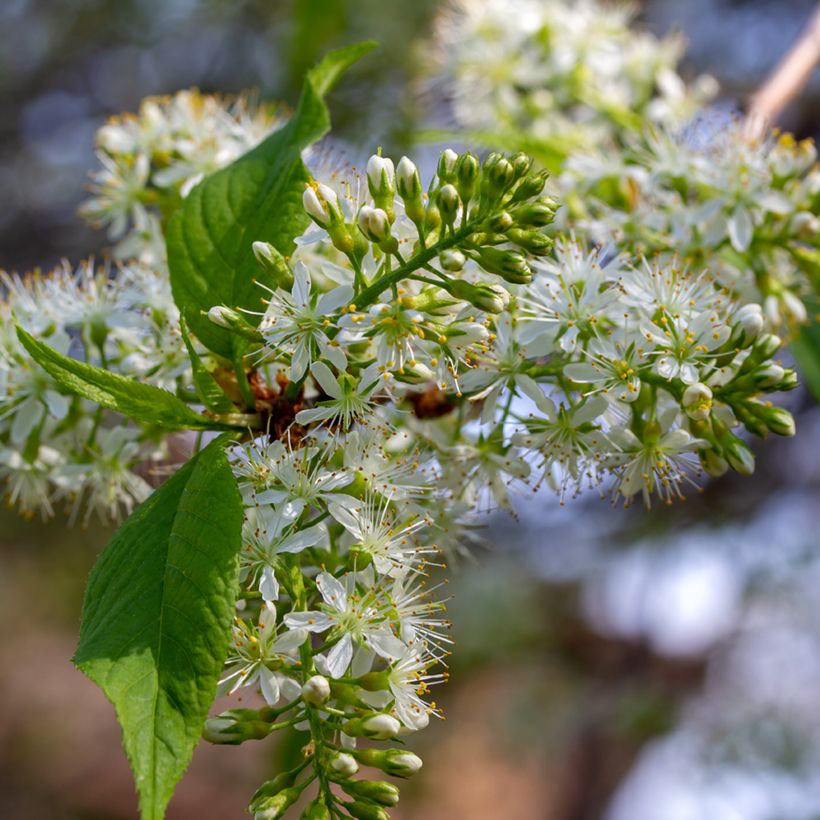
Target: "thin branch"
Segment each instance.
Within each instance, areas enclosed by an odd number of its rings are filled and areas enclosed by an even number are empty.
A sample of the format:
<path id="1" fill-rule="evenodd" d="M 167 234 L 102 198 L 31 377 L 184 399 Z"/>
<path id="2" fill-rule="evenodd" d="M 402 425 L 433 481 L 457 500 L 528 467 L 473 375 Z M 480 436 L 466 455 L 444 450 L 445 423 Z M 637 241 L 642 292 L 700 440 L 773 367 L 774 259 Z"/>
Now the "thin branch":
<path id="1" fill-rule="evenodd" d="M 747 122 L 751 133 L 760 135 L 775 122 L 784 109 L 801 91 L 808 81 L 813 70 L 820 60 L 820 2 L 797 40 L 774 69 L 761 87 L 750 100 Z"/>

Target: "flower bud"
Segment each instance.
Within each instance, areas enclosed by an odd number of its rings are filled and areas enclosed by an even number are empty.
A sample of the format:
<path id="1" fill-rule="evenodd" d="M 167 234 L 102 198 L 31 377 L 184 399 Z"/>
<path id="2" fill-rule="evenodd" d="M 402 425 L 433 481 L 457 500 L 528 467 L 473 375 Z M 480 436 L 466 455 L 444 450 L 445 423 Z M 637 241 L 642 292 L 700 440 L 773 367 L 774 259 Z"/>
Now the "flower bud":
<path id="1" fill-rule="evenodd" d="M 794 369 L 787 369 L 784 371 L 784 375 L 778 386 L 779 391 L 787 391 L 795 389 L 799 385 L 798 374 Z"/>
<path id="2" fill-rule="evenodd" d="M 783 407 L 768 407 L 764 417 L 769 430 L 777 435 L 789 437 L 796 435 L 795 424 L 793 416 Z"/>
<path id="3" fill-rule="evenodd" d="M 698 382 L 688 386 L 683 393 L 682 401 L 682 405 L 687 416 L 692 419 L 698 421 L 702 421 L 708 418 L 711 410 L 713 394 L 711 389 L 705 384 Z"/>
<path id="4" fill-rule="evenodd" d="M 351 754 L 340 752 L 335 755 L 330 761 L 330 767 L 335 773 L 341 777 L 348 778 L 355 774 L 358 770 L 359 766 L 356 760 Z"/>
<path id="5" fill-rule="evenodd" d="M 303 196 L 303 205 L 306 212 L 320 227 L 327 228 L 332 224 L 337 224 L 344 221 L 344 216 L 335 191 L 324 184 L 314 183 L 306 186 Z"/>
<path id="6" fill-rule="evenodd" d="M 292 274 L 285 258 L 278 250 L 269 243 L 261 241 L 257 241 L 252 244 L 252 249 L 255 257 L 260 266 L 273 274 L 276 284 L 283 287 L 289 288 L 292 284 Z"/>
<path id="7" fill-rule="evenodd" d="M 480 169 L 480 165 L 476 156 L 468 151 L 460 156 L 456 165 L 456 171 L 457 187 L 465 207 L 466 208 L 476 191 Z"/>
<path id="8" fill-rule="evenodd" d="M 764 321 L 763 312 L 761 306 L 757 304 L 749 304 L 744 305 L 735 312 L 734 319 L 735 324 L 742 329 L 743 339 L 747 343 L 756 338 L 761 332 L 764 326 Z"/>
<path id="9" fill-rule="evenodd" d="M 263 798 L 256 803 L 251 802 L 251 808 L 254 820 L 277 820 L 282 817 L 299 797 L 302 791 L 300 787 L 290 787 L 272 796 Z"/>
<path id="10" fill-rule="evenodd" d="M 260 332 L 246 321 L 237 311 L 224 306 L 218 306 L 210 307 L 207 313 L 208 318 L 212 323 L 229 330 L 234 333 L 255 342 L 263 342 L 264 338 Z"/>
<path id="11" fill-rule="evenodd" d="M 497 274 L 509 282 L 517 284 L 528 284 L 532 279 L 532 272 L 524 256 L 516 251 L 484 247 L 478 253 L 477 260 L 483 269 L 491 273 Z"/>
<path id="12" fill-rule="evenodd" d="M 390 776 L 406 778 L 415 774 L 422 768 L 423 762 L 420 757 L 410 752 L 399 749 L 392 749 L 382 750 L 371 748 L 355 750 L 355 757 L 364 765 L 380 769 Z"/>
<path id="13" fill-rule="evenodd" d="M 808 317 L 806 308 L 802 300 L 789 290 L 784 289 L 781 294 L 781 301 L 787 320 L 795 324 L 806 324 Z"/>
<path id="14" fill-rule="evenodd" d="M 302 687 L 302 696 L 305 702 L 313 706 L 321 706 L 330 698 L 330 685 L 326 677 L 320 675 L 314 675 L 306 681 Z"/>
<path id="15" fill-rule="evenodd" d="M 331 815 L 322 797 L 319 797 L 308 805 L 302 813 L 300 820 L 331 820 Z"/>
<path id="16" fill-rule="evenodd" d="M 425 229 L 429 232 L 437 230 L 441 224 L 442 220 L 441 214 L 438 207 L 434 203 L 430 202 L 425 210 L 424 219 L 424 223 Z"/>
<path id="17" fill-rule="evenodd" d="M 552 223 L 554 219 L 558 204 L 555 200 L 550 197 L 542 197 L 534 202 L 517 206 L 511 211 L 513 217 L 519 226 L 544 227 Z"/>
<path id="18" fill-rule="evenodd" d="M 760 360 L 770 359 L 782 346 L 782 341 L 779 336 L 772 334 L 764 334 L 758 338 L 754 347 L 754 352 Z"/>
<path id="19" fill-rule="evenodd" d="M 342 731 L 352 737 L 365 737 L 378 740 L 385 740 L 396 736 L 399 732 L 401 725 L 398 720 L 390 715 L 379 713 L 375 713 L 366 717 L 350 719 L 342 725 Z"/>
<path id="20" fill-rule="evenodd" d="M 352 801 L 354 802 L 344 803 L 344 807 L 350 815 L 358 820 L 390 820 L 390 816 L 384 808 L 364 801 Z"/>
<path id="21" fill-rule="evenodd" d="M 526 177 L 517 187 L 512 197 L 511 202 L 523 202 L 537 196 L 542 193 L 549 175 L 548 171 L 541 171 L 534 175 Z"/>
<path id="22" fill-rule="evenodd" d="M 416 166 L 407 156 L 403 156 L 399 162 L 396 172 L 397 187 L 399 194 L 405 201 L 409 199 L 413 200 L 421 194 L 422 188 L 418 171 Z"/>
<path id="23" fill-rule="evenodd" d="M 466 263 L 466 256 L 460 251 L 452 249 L 445 249 L 439 256 L 439 262 L 443 270 L 455 272 L 462 270 Z"/>
<path id="24" fill-rule="evenodd" d="M 510 241 L 532 254 L 536 256 L 546 255 L 552 249 L 554 242 L 552 238 L 536 230 L 525 230 L 513 228 L 507 231 L 507 236 Z"/>
<path id="25" fill-rule="evenodd" d="M 458 154 L 448 147 L 441 153 L 438 164 L 437 171 L 437 175 L 440 182 L 444 184 L 456 181 L 455 167 L 458 160 Z"/>
<path id="26" fill-rule="evenodd" d="M 699 450 L 698 453 L 702 467 L 706 473 L 714 477 L 719 477 L 725 474 L 729 467 L 728 462 L 713 450 Z"/>
<path id="27" fill-rule="evenodd" d="M 524 152 L 518 152 L 509 158 L 509 161 L 513 169 L 516 180 L 519 179 L 527 174 L 530 170 L 534 160 Z"/>
<path id="28" fill-rule="evenodd" d="M 393 162 L 388 158 L 375 154 L 368 159 L 366 170 L 369 190 L 375 201 L 387 197 L 392 200 L 395 190 L 395 171 Z"/>
<path id="29" fill-rule="evenodd" d="M 391 238 L 390 228 L 390 224 L 387 213 L 383 210 L 365 205 L 360 208 L 357 220 L 358 227 L 364 236 L 371 242 L 381 243 Z"/>
<path id="30" fill-rule="evenodd" d="M 488 176 L 489 189 L 491 193 L 498 195 L 505 193 L 515 180 L 515 173 L 512 164 L 506 159 L 502 157 L 490 168 Z"/>
<path id="31" fill-rule="evenodd" d="M 501 313 L 508 305 L 510 301 L 510 294 L 503 286 L 486 283 L 473 284 L 460 279 L 449 282 L 447 289 L 453 296 L 468 302 L 481 310 L 491 313 Z"/>
<path id="32" fill-rule="evenodd" d="M 505 211 L 501 211 L 487 220 L 487 225 L 491 232 L 503 233 L 509 230 L 513 225 L 513 220 L 510 214 Z"/>
<path id="33" fill-rule="evenodd" d="M 731 433 L 727 433 L 721 439 L 727 461 L 732 468 L 742 475 L 752 475 L 754 471 L 755 460 L 752 451 L 744 441 Z"/>
<path id="34" fill-rule="evenodd" d="M 384 781 L 349 780 L 339 783 L 346 793 L 355 798 L 359 798 L 388 807 L 395 806 L 399 801 L 399 789 L 394 784 Z"/>
<path id="35" fill-rule="evenodd" d="M 785 370 L 780 366 L 771 362 L 755 371 L 754 376 L 754 380 L 757 387 L 764 389 L 777 387 L 783 379 L 785 375 Z"/>
<path id="36" fill-rule="evenodd" d="M 442 221 L 446 226 L 451 226 L 454 222 L 458 214 L 461 203 L 458 192 L 454 185 L 447 183 L 438 192 L 436 198 L 440 212 Z"/>

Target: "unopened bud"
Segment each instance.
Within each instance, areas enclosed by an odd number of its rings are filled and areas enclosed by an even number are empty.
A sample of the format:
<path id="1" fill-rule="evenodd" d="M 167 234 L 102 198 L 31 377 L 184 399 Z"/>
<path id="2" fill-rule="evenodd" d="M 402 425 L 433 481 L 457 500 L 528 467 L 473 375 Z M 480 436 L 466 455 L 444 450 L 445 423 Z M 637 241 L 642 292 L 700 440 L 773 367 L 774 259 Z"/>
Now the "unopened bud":
<path id="1" fill-rule="evenodd" d="M 793 416 L 786 409 L 779 407 L 770 407 L 765 417 L 769 430 L 778 435 L 790 437 L 795 435 L 795 424 Z"/>
<path id="2" fill-rule="evenodd" d="M 320 227 L 327 228 L 332 224 L 337 224 L 344 221 L 344 216 L 335 191 L 324 184 L 314 183 L 307 186 L 303 194 L 303 205 L 307 213 Z"/>
<path id="3" fill-rule="evenodd" d="M 719 477 L 725 474 L 729 467 L 728 462 L 713 450 L 702 450 L 698 451 L 701 465 L 706 473 L 714 477 Z"/>
<path id="4" fill-rule="evenodd" d="M 532 279 L 532 272 L 524 256 L 516 251 L 485 247 L 479 251 L 477 261 L 485 271 L 499 275 L 507 281 L 516 284 L 528 284 Z"/>
<path id="5" fill-rule="evenodd" d="M 758 369 L 754 374 L 754 379 L 756 386 L 762 389 L 777 387 L 783 379 L 785 375 L 784 368 L 774 363 L 770 363 Z"/>
<path id="6" fill-rule="evenodd" d="M 213 323 L 221 327 L 225 328 L 254 342 L 263 342 L 264 338 L 260 332 L 246 321 L 237 311 L 225 306 L 214 306 L 208 310 L 207 315 L 209 320 Z"/>
<path id="7" fill-rule="evenodd" d="M 346 721 L 342 726 L 342 732 L 353 737 L 361 736 L 379 740 L 384 740 L 394 737 L 399 733 L 401 726 L 398 720 L 390 715 L 378 713 L 362 718 L 356 718 Z"/>
<path id="8" fill-rule="evenodd" d="M 305 682 L 302 687 L 302 696 L 305 702 L 314 706 L 320 706 L 326 702 L 330 696 L 330 685 L 327 679 L 321 675 L 314 675 Z"/>
<path id="9" fill-rule="evenodd" d="M 698 382 L 690 385 L 685 389 L 682 399 L 682 405 L 687 416 L 692 419 L 698 421 L 702 421 L 709 417 L 711 409 L 713 396 L 712 391 L 707 385 Z"/>
<path id="10" fill-rule="evenodd" d="M 308 805 L 302 813 L 300 820 L 331 820 L 331 816 L 323 798 L 320 797 Z"/>
<path id="11" fill-rule="evenodd" d="M 361 207 L 358 216 L 357 223 L 360 230 L 365 237 L 372 242 L 381 243 L 391 238 L 390 228 L 390 224 L 387 213 L 383 210 L 365 205 Z"/>
<path id="12" fill-rule="evenodd" d="M 546 255 L 552 249 L 554 242 L 552 238 L 536 230 L 525 230 L 513 228 L 507 231 L 507 236 L 510 241 L 534 255 L 539 256 Z"/>
<path id="13" fill-rule="evenodd" d="M 399 789 L 394 784 L 384 781 L 349 780 L 339 783 L 346 793 L 355 798 L 361 798 L 388 807 L 395 806 L 399 801 Z"/>
<path id="14" fill-rule="evenodd" d="M 731 467 L 739 473 L 743 475 L 752 475 L 754 471 L 755 460 L 752 451 L 744 441 L 731 433 L 728 433 L 721 438 L 721 444 L 723 445 L 726 459 Z"/>
<path id="15" fill-rule="evenodd" d="M 256 803 L 251 804 L 254 820 L 277 820 L 282 817 L 300 796 L 302 789 L 298 787 L 290 787 L 270 797 L 263 798 Z"/>
<path id="16" fill-rule="evenodd" d="M 441 216 L 442 222 L 448 226 L 452 225 L 456 218 L 461 204 L 459 195 L 455 186 L 448 183 L 443 186 L 438 192 L 436 197 Z"/>
<path id="17" fill-rule="evenodd" d="M 511 163 L 506 158 L 500 158 L 489 171 L 488 180 L 491 193 L 500 194 L 505 193 L 515 180 L 515 172 Z"/>
<path id="18" fill-rule="evenodd" d="M 423 762 L 416 754 L 399 749 L 392 749 L 382 750 L 371 748 L 356 750 L 355 754 L 358 760 L 364 765 L 380 769 L 390 776 L 406 778 L 415 774 L 422 768 Z"/>
<path id="19" fill-rule="evenodd" d="M 757 304 L 747 304 L 738 309 L 735 313 L 734 317 L 734 321 L 742 330 L 744 341 L 748 343 L 757 337 L 761 332 L 764 326 L 764 321 L 763 312 L 761 306 Z"/>
<path id="20" fill-rule="evenodd" d="M 771 358 L 782 346 L 782 341 L 779 336 L 772 334 L 764 334 L 758 338 L 754 347 L 754 351 L 757 356 L 763 360 Z"/>
<path id="21" fill-rule="evenodd" d="M 781 295 L 781 301 L 787 320 L 795 324 L 806 324 L 808 317 L 806 307 L 801 299 L 789 290 L 784 289 Z"/>
<path id="22" fill-rule="evenodd" d="M 492 216 L 487 222 L 487 226 L 491 232 L 503 233 L 509 230 L 513 225 L 513 218 L 507 211 L 502 211 Z"/>
<path id="23" fill-rule="evenodd" d="M 546 184 L 549 174 L 547 171 L 542 171 L 534 175 L 526 177 L 517 187 L 512 197 L 511 202 L 523 202 L 541 194 Z"/>
<path id="24" fill-rule="evenodd" d="M 518 179 L 526 175 L 530 170 L 534 161 L 530 156 L 523 152 L 518 152 L 510 157 L 509 160 L 514 172 L 515 178 Z"/>
<path id="25" fill-rule="evenodd" d="M 350 815 L 358 820 L 390 820 L 390 816 L 386 810 L 380 806 L 366 802 L 357 800 L 352 802 L 344 803 L 344 807 Z"/>
<path id="26" fill-rule="evenodd" d="M 469 202 L 475 194 L 477 186 L 480 169 L 480 165 L 476 156 L 468 152 L 459 157 L 456 167 L 456 176 L 459 193 L 466 208 Z"/>
<path id="27" fill-rule="evenodd" d="M 407 156 L 403 156 L 399 162 L 396 171 L 396 178 L 399 195 L 404 199 L 413 199 L 421 194 L 422 188 L 418 171 L 416 166 Z"/>
<path id="28" fill-rule="evenodd" d="M 358 770 L 359 766 L 356 760 L 351 754 L 345 753 L 337 753 L 330 761 L 330 767 L 335 773 L 341 777 L 348 778 L 355 774 Z"/>
<path id="29" fill-rule="evenodd" d="M 445 249 L 439 256 L 439 262 L 443 270 L 455 272 L 462 270 L 466 263 L 466 256 L 460 251 L 452 249 Z"/>
<path id="30" fill-rule="evenodd" d="M 503 286 L 486 283 L 473 284 L 460 279 L 449 283 L 447 287 L 448 291 L 458 298 L 468 302 L 481 310 L 494 314 L 501 313 L 509 304 L 511 297 L 509 292 Z"/>
<path id="31" fill-rule="evenodd" d="M 793 369 L 787 369 L 784 371 L 784 375 L 777 388 L 782 391 L 787 391 L 795 389 L 799 384 L 798 373 Z"/>
<path id="32" fill-rule="evenodd" d="M 388 158 L 375 154 L 369 158 L 366 169 L 369 190 L 374 199 L 381 198 L 388 196 L 392 199 L 395 189 L 395 171 L 393 162 Z"/>
<path id="33" fill-rule="evenodd" d="M 458 154 L 448 147 L 441 153 L 437 168 L 437 175 L 440 181 L 445 184 L 455 182 L 456 178 L 455 168 L 458 160 Z"/>
<path id="34" fill-rule="evenodd" d="M 519 226 L 544 227 L 550 224 L 554 221 L 555 215 L 558 205 L 556 201 L 550 197 L 543 197 L 534 202 L 517 206 L 511 211 L 513 217 Z"/>

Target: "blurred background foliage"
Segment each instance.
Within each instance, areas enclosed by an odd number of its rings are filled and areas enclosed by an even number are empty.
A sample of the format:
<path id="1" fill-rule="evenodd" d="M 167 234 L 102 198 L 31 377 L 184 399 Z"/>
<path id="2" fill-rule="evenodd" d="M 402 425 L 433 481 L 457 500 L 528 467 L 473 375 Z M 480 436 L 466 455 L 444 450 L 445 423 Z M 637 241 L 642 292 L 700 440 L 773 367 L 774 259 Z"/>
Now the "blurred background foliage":
<path id="1" fill-rule="evenodd" d="M 520 502 L 520 524 L 488 516 L 487 543 L 453 573 L 451 612 L 456 647 L 452 685 L 437 693 L 449 717 L 417 741 L 426 773 L 407 787 L 397 818 L 497 820 L 810 820 L 820 818 L 820 557 L 816 538 L 820 528 L 820 410 L 803 390 L 789 396 L 800 430 L 796 439 L 762 443 L 754 478 L 724 477 L 673 509 L 622 511 L 593 496 L 561 506 L 547 493 Z M 93 156 L 93 133 L 109 115 L 136 109 L 142 97 L 192 86 L 225 93 L 255 86 L 264 97 L 295 102 L 303 73 L 328 48 L 370 37 L 383 47 L 354 70 L 332 101 L 336 139 L 352 162 L 379 143 L 396 156 L 410 144 L 415 127 L 446 119 L 446 102 L 418 80 L 426 36 L 443 4 L 434 0 L 71 0 L 5 0 L 0 6 L 0 183 L 0 266 L 17 271 L 100 252 L 101 239 L 75 216 Z M 133 792 L 112 711 L 100 693 L 70 666 L 85 576 L 110 533 L 22 521 L 7 511 L 0 520 L 0 817 L 117 820 L 134 816 Z M 742 102 L 785 51 L 814 7 L 814 0 L 649 0 L 641 6 L 641 22 L 660 34 L 679 26 L 690 40 L 688 69 L 713 73 L 723 83 L 730 106 Z M 201 746 L 170 810 L 170 818 L 239 818 L 255 784 L 293 749 L 277 749 L 268 741 L 236 748 Z M 783 118 L 801 137 L 815 134 L 820 124 L 816 81 Z"/>

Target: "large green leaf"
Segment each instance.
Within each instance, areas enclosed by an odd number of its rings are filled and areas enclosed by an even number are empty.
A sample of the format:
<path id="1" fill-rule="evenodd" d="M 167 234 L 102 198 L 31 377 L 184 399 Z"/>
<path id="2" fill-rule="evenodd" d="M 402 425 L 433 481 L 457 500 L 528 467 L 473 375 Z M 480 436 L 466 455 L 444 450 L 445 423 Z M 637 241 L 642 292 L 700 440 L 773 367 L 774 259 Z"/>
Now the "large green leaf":
<path id="1" fill-rule="evenodd" d="M 73 662 L 112 700 L 122 729 L 124 747 L 134 772 L 143 820 L 160 820 L 177 783 L 189 763 L 213 698 L 226 655 L 235 602 L 243 514 L 241 499 L 220 440 L 211 443 L 142 504 L 119 529 L 91 572 L 84 602 L 80 642 Z"/>
<path id="2" fill-rule="evenodd" d="M 173 295 L 192 332 L 209 349 L 234 361 L 246 343 L 225 329 L 210 322 L 204 312 L 217 304 L 258 311 L 263 293 L 259 283 L 274 289 L 278 283 L 272 270 L 260 267 L 252 252 L 253 241 L 267 241 L 285 256 L 292 252 L 295 239 L 309 224 L 300 199 L 310 177 L 300 153 L 328 132 L 331 123 L 324 98 L 346 68 L 375 46 L 368 42 L 329 53 L 307 76 L 298 107 L 287 124 L 229 166 L 205 178 L 191 193 L 169 222 L 166 239 Z"/>
<path id="3" fill-rule="evenodd" d="M 30 335 L 18 327 L 17 331 L 20 341 L 35 361 L 47 371 L 63 388 L 130 417 L 141 423 L 172 429 L 228 429 L 230 425 L 221 424 L 199 415 L 173 394 L 160 388 L 139 382 L 63 355 Z"/>

